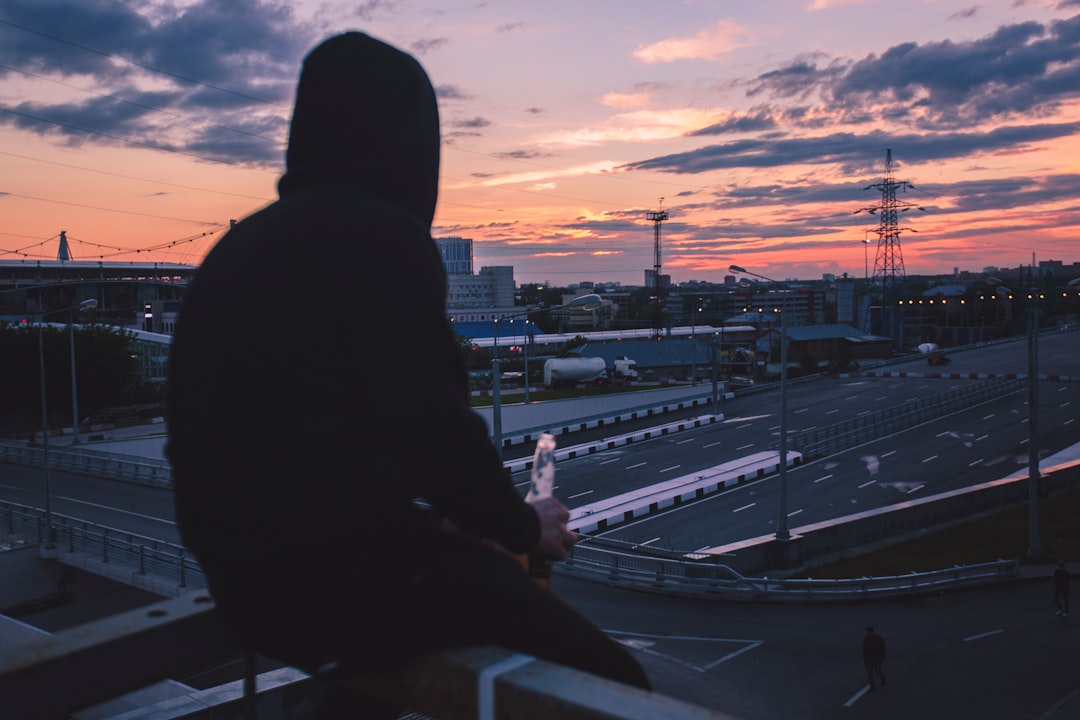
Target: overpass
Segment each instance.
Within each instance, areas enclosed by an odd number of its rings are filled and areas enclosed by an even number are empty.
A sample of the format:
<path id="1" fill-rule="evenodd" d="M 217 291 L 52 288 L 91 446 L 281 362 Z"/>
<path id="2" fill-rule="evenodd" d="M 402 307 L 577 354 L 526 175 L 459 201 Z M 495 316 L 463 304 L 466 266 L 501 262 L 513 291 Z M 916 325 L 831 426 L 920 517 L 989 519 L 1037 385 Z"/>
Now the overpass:
<path id="1" fill-rule="evenodd" d="M 631 570 L 628 568 L 624 568 L 626 569 L 620 569 L 623 571 L 627 571 Z M 653 576 L 652 580 L 656 580 L 656 575 L 653 574 Z M 666 716 L 669 717 L 677 717 L 675 716 Z M 502 662 L 501 659 L 500 661 L 496 661 L 498 662 Z M 569 716 L 567 717 L 571 717 L 573 716 Z"/>

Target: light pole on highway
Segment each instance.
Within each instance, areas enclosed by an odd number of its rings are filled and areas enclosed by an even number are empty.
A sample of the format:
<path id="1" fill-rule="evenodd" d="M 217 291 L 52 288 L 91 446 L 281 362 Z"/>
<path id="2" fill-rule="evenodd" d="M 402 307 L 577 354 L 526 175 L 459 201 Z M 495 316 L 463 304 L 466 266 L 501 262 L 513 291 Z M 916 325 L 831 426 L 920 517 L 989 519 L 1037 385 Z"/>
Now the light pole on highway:
<path id="1" fill-rule="evenodd" d="M 1029 510 L 1029 543 L 1028 556 L 1034 559 L 1042 556 L 1039 525 L 1039 485 L 1041 474 L 1039 459 L 1038 436 L 1038 331 L 1037 303 L 1042 297 L 1034 283 L 1034 262 L 1031 267 L 1032 275 L 1031 289 L 1028 294 L 1027 313 L 1027 346 L 1029 418 L 1028 422 Z"/>
<path id="2" fill-rule="evenodd" d="M 38 324 L 38 336 L 40 391 L 42 422 L 42 460 L 45 503 L 46 539 L 45 550 L 52 550 L 55 546 L 55 535 L 52 521 L 50 477 L 49 472 L 49 439 L 44 347 L 43 337 L 45 317 L 66 312 L 74 314 L 89 310 L 97 307 L 97 300 L 90 298 L 77 305 L 47 312 L 42 314 Z M 72 330 L 70 335 L 71 343 L 73 407 L 77 437 L 77 423 L 76 376 L 74 348 L 74 335 Z M 74 317 L 70 317 L 68 325 L 73 325 Z"/>
<path id="3" fill-rule="evenodd" d="M 499 326 L 501 322 L 538 313 L 545 313 L 560 309 L 576 308 L 586 311 L 595 310 L 603 304 L 602 298 L 596 294 L 588 294 L 574 298 L 565 304 L 547 307 L 540 306 L 518 313 L 507 315 L 499 318 L 495 321 L 493 344 L 492 374 L 493 414 L 492 420 L 493 430 L 493 440 L 501 460 L 503 451 L 501 387 L 501 372 L 499 368 L 499 360 L 497 351 L 498 345 Z M 526 354 L 528 341 L 527 330 L 529 325 L 526 321 Z M 526 374 L 525 380 L 527 388 L 528 378 Z"/>
<path id="4" fill-rule="evenodd" d="M 779 452 L 779 512 L 777 528 L 775 535 L 778 541 L 789 541 L 791 536 L 788 526 L 787 507 L 787 354 L 787 332 L 786 334 L 788 307 L 787 298 L 785 295 L 783 307 L 780 311 L 781 320 L 780 385 L 780 429 Z M 729 271 L 750 275 L 782 287 L 784 284 L 762 275 L 747 270 L 739 266 L 731 265 Z"/>

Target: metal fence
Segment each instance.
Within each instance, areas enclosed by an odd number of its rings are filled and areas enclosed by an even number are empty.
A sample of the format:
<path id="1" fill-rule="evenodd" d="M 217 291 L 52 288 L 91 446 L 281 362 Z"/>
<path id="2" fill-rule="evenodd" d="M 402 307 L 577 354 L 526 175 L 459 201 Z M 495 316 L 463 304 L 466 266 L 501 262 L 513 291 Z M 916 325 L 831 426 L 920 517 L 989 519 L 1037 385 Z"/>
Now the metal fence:
<path id="1" fill-rule="evenodd" d="M 8 539 L 7 545 L 36 544 L 46 547 L 53 545 L 58 553 L 77 557 L 84 561 L 92 561 L 136 575 L 155 577 L 159 584 L 179 590 L 205 588 L 207 584 L 204 573 L 194 558 L 180 545 L 138 535 L 53 513 L 53 524 L 50 532 L 43 513 L 38 509 L 7 503 L 0 503 L 0 527 Z"/>
<path id="2" fill-rule="evenodd" d="M 102 477 L 134 481 L 171 487 L 172 479 L 171 465 L 165 462 L 139 456 L 106 452 L 85 448 L 72 450 L 65 446 L 50 446 L 48 454 L 49 467 L 79 473 Z M 44 466 L 44 448 L 39 444 L 17 443 L 0 443 L 0 462 L 39 466 Z"/>
<path id="3" fill-rule="evenodd" d="M 1027 379 L 989 379 L 953 389 L 935 396 L 912 400 L 844 421 L 789 436 L 788 447 L 803 454 L 807 458 L 823 457 L 887 435 L 909 429 L 924 422 L 995 399 L 1027 387 Z M 770 445 L 774 449 L 778 446 L 778 440 Z"/>
<path id="4" fill-rule="evenodd" d="M 920 594 L 976 582 L 998 582 L 1019 576 L 1019 560 L 1004 560 L 907 575 L 840 579 L 791 579 L 743 576 L 728 566 L 694 559 L 692 553 L 668 550 L 602 538 L 585 537 L 572 550 L 568 559 L 554 566 L 557 573 L 617 586 L 669 594 L 731 600 L 800 602 L 830 600 L 864 600 L 872 597 Z M 206 577 L 196 561 L 180 546 L 53 514 L 54 543 L 58 554 L 78 556 L 84 569 L 101 572 L 105 567 L 124 570 L 123 574 L 155 577 L 158 585 L 178 590 L 206 588 Z M 19 538 L 22 543 L 47 544 L 49 534 L 41 511 L 8 503 L 0 504 L 0 525 L 10 539 Z"/>
<path id="5" fill-rule="evenodd" d="M 656 592 L 705 598 L 754 601 L 804 602 L 809 601 L 857 601 L 875 597 L 925 594 L 946 588 L 975 583 L 999 582 L 1016 578 L 1020 572 L 1019 559 L 1001 560 L 905 575 L 835 579 L 793 579 L 744 576 L 726 565 L 688 559 L 692 554 L 647 549 L 613 540 L 589 538 L 576 545 L 566 561 L 556 566 L 557 572 L 626 588 L 647 588 Z"/>

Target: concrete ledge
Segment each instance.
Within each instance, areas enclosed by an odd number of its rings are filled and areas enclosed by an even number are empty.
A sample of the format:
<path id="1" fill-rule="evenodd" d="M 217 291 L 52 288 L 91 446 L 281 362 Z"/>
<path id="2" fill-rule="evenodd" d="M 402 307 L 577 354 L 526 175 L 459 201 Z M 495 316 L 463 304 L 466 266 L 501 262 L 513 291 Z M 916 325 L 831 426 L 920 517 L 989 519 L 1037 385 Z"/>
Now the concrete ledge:
<path id="1" fill-rule="evenodd" d="M 433 717 L 489 720 L 512 717 L 517 719 L 618 720 L 731 720 L 727 715 L 495 647 L 470 647 L 435 653 L 418 659 L 398 671 L 375 676 L 353 677 L 332 674 L 317 679 L 288 667 L 261 674 L 256 680 L 258 717 L 267 720 L 289 717 L 300 701 L 313 702 L 319 688 L 330 682 Z M 242 654 L 229 638 L 208 594 L 193 593 L 50 635 L 24 639 L 0 655 L 0 696 L 3 700 L 2 716 L 27 720 L 52 720 L 127 695 L 150 684 L 230 661 Z M 124 720 L 204 719 L 238 717 L 244 701 L 242 680 L 211 689 L 187 693 L 121 713 Z"/>
<path id="2" fill-rule="evenodd" d="M 693 474 L 677 478 L 575 508 L 571 512 L 569 528 L 575 532 L 585 534 L 605 530 L 620 524 L 711 495 L 728 488 L 778 472 L 780 467 L 779 452 L 765 451 L 724 463 Z M 798 466 L 802 460 L 801 453 L 788 451 L 788 468 Z"/>
<path id="3" fill-rule="evenodd" d="M 708 414 L 646 429 L 589 442 L 556 449 L 555 457 L 556 461 L 583 456 L 653 438 L 722 421 L 724 416 Z M 532 456 L 503 463 L 512 473 L 530 469 L 532 465 Z M 565 434 L 571 430 L 564 426 L 552 434 Z M 603 426 L 601 422 L 593 427 Z M 524 437 L 534 438 L 531 434 Z M 539 437 L 539 431 L 535 437 Z"/>
<path id="4" fill-rule="evenodd" d="M 422 658 L 396 674 L 343 681 L 346 685 L 390 702 L 398 702 L 403 698 L 413 698 L 410 709 L 439 718 L 475 718 L 482 720 L 513 717 L 517 720 L 550 720 L 555 717 L 582 720 L 723 720 L 731 716 L 653 693 L 640 690 L 500 648 L 477 647 L 459 649 Z"/>

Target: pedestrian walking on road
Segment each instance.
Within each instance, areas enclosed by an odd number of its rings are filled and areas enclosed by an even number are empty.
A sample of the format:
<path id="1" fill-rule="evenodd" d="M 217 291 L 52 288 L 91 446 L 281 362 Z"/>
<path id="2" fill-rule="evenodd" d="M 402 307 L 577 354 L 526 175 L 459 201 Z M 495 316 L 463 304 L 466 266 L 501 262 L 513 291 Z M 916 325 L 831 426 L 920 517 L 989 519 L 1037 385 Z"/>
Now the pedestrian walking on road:
<path id="1" fill-rule="evenodd" d="M 1064 562 L 1059 562 L 1052 579 L 1054 591 L 1054 601 L 1057 608 L 1057 615 L 1062 616 L 1068 616 L 1069 606 L 1069 592 L 1071 576 L 1066 567 Z"/>
<path id="2" fill-rule="evenodd" d="M 868 625 L 864 636 L 862 652 L 870 690 L 875 691 L 875 675 L 883 688 L 886 683 L 886 678 L 883 671 L 883 663 L 886 658 L 886 646 L 884 638 L 876 632 L 873 626 Z"/>

